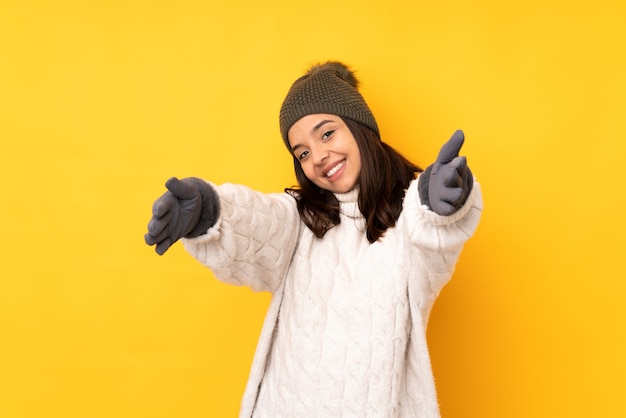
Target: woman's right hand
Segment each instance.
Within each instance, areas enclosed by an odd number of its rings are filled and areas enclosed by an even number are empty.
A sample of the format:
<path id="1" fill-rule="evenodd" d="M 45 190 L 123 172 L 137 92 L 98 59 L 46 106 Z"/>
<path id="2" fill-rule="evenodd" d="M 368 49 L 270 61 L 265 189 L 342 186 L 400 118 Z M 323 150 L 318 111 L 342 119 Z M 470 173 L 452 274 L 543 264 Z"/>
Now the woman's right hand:
<path id="1" fill-rule="evenodd" d="M 152 210 L 152 217 L 148 225 L 148 232 L 145 236 L 145 242 L 149 245 L 156 245 L 156 252 L 160 255 L 164 254 L 171 245 L 181 238 L 189 234 L 198 225 L 202 212 L 202 197 L 199 189 L 193 179 L 187 178 L 180 180 L 173 176 L 164 184 L 168 190 L 154 202 Z"/>

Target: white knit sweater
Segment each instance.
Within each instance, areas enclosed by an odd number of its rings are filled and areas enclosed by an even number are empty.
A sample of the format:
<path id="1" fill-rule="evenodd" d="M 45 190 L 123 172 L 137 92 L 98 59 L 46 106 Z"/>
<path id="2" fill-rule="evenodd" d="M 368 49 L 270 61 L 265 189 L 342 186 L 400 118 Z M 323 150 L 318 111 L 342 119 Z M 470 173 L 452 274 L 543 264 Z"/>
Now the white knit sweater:
<path id="1" fill-rule="evenodd" d="M 433 302 L 451 276 L 463 245 L 476 229 L 482 208 L 480 186 L 476 182 L 466 204 L 452 216 L 442 217 L 430 211 L 420 203 L 416 180 L 408 187 L 401 215 L 395 227 L 387 230 L 383 238 L 370 245 L 366 239 L 364 220 L 358 209 L 357 191 L 337 196 L 341 206 L 341 222 L 319 239 L 300 221 L 294 199 L 286 194 L 262 194 L 238 185 L 227 184 L 216 187 L 221 203 L 220 219 L 204 236 L 183 240 L 187 250 L 201 262 L 212 269 L 216 277 L 225 282 L 273 292 L 273 297 L 264 323 L 239 417 L 440 417 L 426 340 L 426 325 Z"/>

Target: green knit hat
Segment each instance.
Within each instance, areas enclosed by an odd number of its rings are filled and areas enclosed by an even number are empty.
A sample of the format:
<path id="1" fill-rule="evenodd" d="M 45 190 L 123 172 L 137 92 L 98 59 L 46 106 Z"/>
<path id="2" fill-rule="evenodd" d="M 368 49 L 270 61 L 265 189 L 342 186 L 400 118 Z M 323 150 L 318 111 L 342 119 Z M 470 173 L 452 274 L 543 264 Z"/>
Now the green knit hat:
<path id="1" fill-rule="evenodd" d="M 364 99 L 358 91 L 359 83 L 354 74 L 345 64 L 335 61 L 330 61 L 312 66 L 305 74 L 293 83 L 281 107 L 279 118 L 281 135 L 289 150 L 288 131 L 296 122 L 306 115 L 320 113 L 331 114 L 347 118 L 360 123 L 372 129 L 380 137 L 379 129 L 372 113 Z"/>

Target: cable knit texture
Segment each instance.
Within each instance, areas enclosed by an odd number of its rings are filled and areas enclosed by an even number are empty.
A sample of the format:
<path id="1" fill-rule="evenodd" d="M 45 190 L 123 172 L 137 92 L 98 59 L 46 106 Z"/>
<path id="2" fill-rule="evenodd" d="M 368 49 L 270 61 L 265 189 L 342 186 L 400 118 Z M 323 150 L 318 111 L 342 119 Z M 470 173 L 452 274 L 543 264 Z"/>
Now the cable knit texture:
<path id="1" fill-rule="evenodd" d="M 365 236 L 365 224 L 357 203 L 357 191 L 337 196 L 341 206 L 341 223 L 327 232 L 323 239 L 316 238 L 300 221 L 294 199 L 284 194 L 262 194 L 241 186 L 227 184 L 215 188 L 220 196 L 221 212 L 217 224 L 200 237 L 182 240 L 188 251 L 201 262 L 212 269 L 217 278 L 225 282 L 273 292 L 273 296 L 260 337 L 239 417 L 407 417 L 438 418 L 439 411 L 426 340 L 426 326 L 431 308 L 441 289 L 451 276 L 463 245 L 476 229 L 482 208 L 480 186 L 476 183 L 465 205 L 453 215 L 445 217 L 435 214 L 420 202 L 416 179 L 407 190 L 402 213 L 395 227 L 387 230 L 383 238 L 370 245 Z"/>

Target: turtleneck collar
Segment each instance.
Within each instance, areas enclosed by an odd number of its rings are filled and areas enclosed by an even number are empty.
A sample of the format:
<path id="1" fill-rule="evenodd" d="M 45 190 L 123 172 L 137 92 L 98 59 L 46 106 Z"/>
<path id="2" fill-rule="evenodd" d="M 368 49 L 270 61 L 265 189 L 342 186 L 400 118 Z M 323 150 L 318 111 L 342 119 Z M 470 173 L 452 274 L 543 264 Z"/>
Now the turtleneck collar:
<path id="1" fill-rule="evenodd" d="M 359 188 L 357 185 L 355 188 L 348 192 L 344 193 L 335 193 L 335 195 L 340 204 L 354 202 L 358 202 Z"/>
<path id="2" fill-rule="evenodd" d="M 354 219 L 363 217 L 359 209 L 358 204 L 359 188 L 355 187 L 354 189 L 348 192 L 344 193 L 336 193 L 335 195 L 340 205 L 340 210 L 341 214 Z"/>

